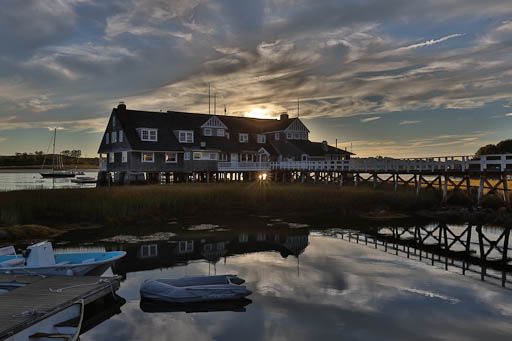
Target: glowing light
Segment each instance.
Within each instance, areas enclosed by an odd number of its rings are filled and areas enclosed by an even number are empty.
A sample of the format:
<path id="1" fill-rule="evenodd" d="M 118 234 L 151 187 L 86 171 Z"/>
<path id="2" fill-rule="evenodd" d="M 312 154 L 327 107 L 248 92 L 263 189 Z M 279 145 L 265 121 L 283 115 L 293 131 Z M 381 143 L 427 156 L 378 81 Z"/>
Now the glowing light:
<path id="1" fill-rule="evenodd" d="M 263 108 L 254 108 L 244 114 L 245 117 L 262 118 L 262 119 L 265 118 L 265 119 L 272 118 L 271 114 L 269 109 Z"/>
<path id="2" fill-rule="evenodd" d="M 258 175 L 258 179 L 261 181 L 263 181 L 267 180 L 267 175 L 266 173 L 262 173 Z"/>

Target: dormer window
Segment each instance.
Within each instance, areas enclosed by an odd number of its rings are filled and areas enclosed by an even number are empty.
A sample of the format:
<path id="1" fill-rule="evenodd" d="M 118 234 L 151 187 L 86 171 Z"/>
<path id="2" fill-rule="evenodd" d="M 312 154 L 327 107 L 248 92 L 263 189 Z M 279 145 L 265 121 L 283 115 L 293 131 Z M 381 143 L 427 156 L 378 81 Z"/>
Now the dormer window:
<path id="1" fill-rule="evenodd" d="M 157 141 L 157 129 L 141 128 L 140 131 L 140 136 L 142 141 Z"/>
<path id="2" fill-rule="evenodd" d="M 182 143 L 193 143 L 194 141 L 194 136 L 193 131 L 180 131 L 178 132 L 179 142 Z"/>
<path id="3" fill-rule="evenodd" d="M 240 133 L 239 136 L 239 142 L 242 143 L 247 143 L 248 141 L 248 134 L 244 133 Z"/>
<path id="4" fill-rule="evenodd" d="M 108 144 L 110 143 L 110 134 L 107 132 L 105 135 L 105 143 Z"/>
<path id="5" fill-rule="evenodd" d="M 111 132 L 111 139 L 112 143 L 116 143 L 117 141 L 117 133 L 118 132 L 115 131 Z"/>
<path id="6" fill-rule="evenodd" d="M 203 129 L 204 136 L 212 136 L 212 128 L 204 128 L 204 131 Z"/>
<path id="7" fill-rule="evenodd" d="M 266 142 L 266 136 L 262 134 L 258 134 L 257 137 L 257 142 L 261 144 L 267 143 Z"/>
<path id="8" fill-rule="evenodd" d="M 217 129 L 217 136 L 222 137 L 226 136 L 225 135 L 225 130 L 223 129 Z"/>

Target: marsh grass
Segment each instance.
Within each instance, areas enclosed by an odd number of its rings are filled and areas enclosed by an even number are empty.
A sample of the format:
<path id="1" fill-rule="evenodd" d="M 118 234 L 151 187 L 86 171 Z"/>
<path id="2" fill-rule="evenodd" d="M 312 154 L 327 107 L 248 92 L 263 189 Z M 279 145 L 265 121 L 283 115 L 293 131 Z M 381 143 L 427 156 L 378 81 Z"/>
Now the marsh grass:
<path id="1" fill-rule="evenodd" d="M 370 210 L 383 209 L 406 211 L 433 208 L 439 204 L 438 192 L 424 190 L 418 198 L 413 191 L 406 190 L 395 192 L 387 190 L 376 190 L 368 188 L 356 188 L 315 185 L 239 184 L 179 184 L 167 186 L 129 186 L 106 188 L 82 189 L 28 190 L 0 193 L 0 224 L 57 223 L 88 222 L 116 224 L 147 219 L 164 221 L 172 217 L 199 216 L 203 217 L 236 214 L 274 214 L 300 212 L 334 212 L 344 215 Z"/>

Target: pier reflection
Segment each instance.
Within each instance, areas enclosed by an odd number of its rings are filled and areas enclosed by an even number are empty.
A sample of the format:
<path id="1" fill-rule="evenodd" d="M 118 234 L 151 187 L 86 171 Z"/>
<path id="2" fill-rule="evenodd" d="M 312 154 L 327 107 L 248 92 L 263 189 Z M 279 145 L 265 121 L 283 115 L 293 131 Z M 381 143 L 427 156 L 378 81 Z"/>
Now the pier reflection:
<path id="1" fill-rule="evenodd" d="M 468 224 L 464 225 L 451 225 L 443 223 L 439 223 L 422 226 L 395 227 L 397 226 L 382 227 L 363 232 L 355 230 L 344 230 L 336 229 L 324 231 L 321 234 L 372 247 L 397 256 L 405 257 L 449 270 L 455 269 L 464 275 L 478 275 L 482 281 L 490 281 L 498 283 L 504 287 L 510 285 L 509 275 L 512 271 L 509 255 L 511 251 L 509 242 L 510 232 L 510 227 L 502 228 Z"/>

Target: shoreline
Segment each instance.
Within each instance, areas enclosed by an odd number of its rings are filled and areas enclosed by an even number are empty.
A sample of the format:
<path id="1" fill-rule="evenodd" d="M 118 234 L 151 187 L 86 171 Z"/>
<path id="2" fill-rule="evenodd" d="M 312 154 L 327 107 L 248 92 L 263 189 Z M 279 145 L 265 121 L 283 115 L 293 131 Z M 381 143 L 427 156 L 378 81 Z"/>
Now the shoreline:
<path id="1" fill-rule="evenodd" d="M 52 168 L 44 167 L 46 168 L 42 168 L 39 166 L 29 166 L 21 167 L 17 166 L 12 168 L 8 166 L 0 166 L 0 173 L 36 173 L 42 170 L 49 170 Z M 92 172 L 99 172 L 99 168 L 90 166 L 92 167 L 90 168 L 86 166 L 85 167 L 71 168 L 69 170 L 77 171 Z"/>

